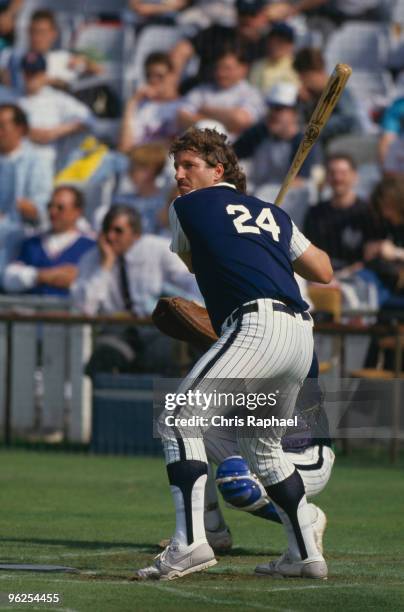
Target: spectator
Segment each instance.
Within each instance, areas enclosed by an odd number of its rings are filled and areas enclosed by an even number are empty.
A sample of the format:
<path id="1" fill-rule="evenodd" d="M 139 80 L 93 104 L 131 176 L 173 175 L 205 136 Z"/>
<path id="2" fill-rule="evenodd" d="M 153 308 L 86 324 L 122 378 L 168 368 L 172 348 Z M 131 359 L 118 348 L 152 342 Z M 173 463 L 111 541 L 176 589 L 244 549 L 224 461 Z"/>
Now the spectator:
<path id="1" fill-rule="evenodd" d="M 179 111 L 179 119 L 181 127 L 186 128 L 201 120 L 210 119 L 217 121 L 223 124 L 229 134 L 230 139 L 235 137 L 250 126 L 264 114 L 264 105 L 259 91 L 247 82 L 246 78 L 248 69 L 245 57 L 241 53 L 228 50 L 216 59 L 213 84 L 201 84 L 188 93 Z"/>
<path id="2" fill-rule="evenodd" d="M 167 158 L 167 148 L 159 143 L 150 143 L 136 146 L 129 152 L 129 170 L 113 200 L 115 204 L 125 204 L 135 209 L 140 216 L 143 233 L 159 234 L 162 228 L 159 219 L 159 213 L 166 206 L 166 191 L 157 185 L 157 179 L 164 169 Z M 103 208 L 96 211 L 97 220 L 103 218 L 108 210 Z"/>
<path id="3" fill-rule="evenodd" d="M 297 54 L 294 63 L 294 67 L 298 74 L 302 84 L 299 95 L 301 102 L 301 107 L 305 120 L 309 120 L 329 78 L 321 51 L 318 49 L 307 47 L 300 50 Z M 357 102 L 349 90 L 345 88 L 331 116 L 326 125 L 323 129 L 320 137 L 323 143 L 327 143 L 332 138 L 339 135 L 362 131 L 362 119 Z"/>
<path id="4" fill-rule="evenodd" d="M 44 56 L 46 64 L 47 85 L 65 86 L 71 83 L 81 75 L 85 73 L 90 74 L 99 74 L 103 72 L 103 66 L 81 54 L 75 54 L 65 49 L 54 49 L 59 35 L 57 22 L 54 13 L 48 9 L 36 10 L 31 17 L 28 34 L 28 51 Z M 24 87 L 23 76 L 21 72 L 21 63 L 23 56 L 20 50 L 5 50 L 0 57 L 0 65 L 2 69 L 8 71 L 10 82 L 14 88 L 22 92 Z"/>
<path id="5" fill-rule="evenodd" d="M 139 216 L 135 210 L 128 206 L 118 205 L 111 208 L 104 219 L 102 231 L 99 236 L 98 247 L 87 253 L 80 263 L 79 276 L 73 288 L 73 299 L 77 308 L 87 314 L 129 312 L 140 317 L 150 316 L 160 295 L 183 295 L 190 297 L 199 295 L 194 277 L 188 271 L 185 266 L 169 249 L 170 239 L 161 237 L 143 234 Z M 104 371 L 118 368 L 154 370 L 162 366 L 162 354 L 167 362 L 167 350 L 162 350 L 161 341 L 165 344 L 157 330 L 141 328 L 137 329 L 133 328 L 124 331 L 110 330 L 106 337 L 101 339 L 87 368 L 87 373 L 92 375 L 97 371 Z"/>
<path id="6" fill-rule="evenodd" d="M 290 166 L 292 160 L 300 143 L 302 135 L 299 126 L 297 107 L 297 87 L 291 83 L 279 83 L 272 87 L 267 96 L 266 100 L 268 108 L 266 117 L 244 132 L 234 144 L 234 148 L 238 157 L 249 160 L 248 180 L 256 187 L 268 183 L 281 184 Z M 294 184 L 298 184 L 310 177 L 312 166 L 318 161 L 319 151 L 315 146 L 301 169 Z"/>
<path id="7" fill-rule="evenodd" d="M 194 37 L 180 41 L 173 49 L 171 55 L 176 73 L 180 78 L 188 62 L 193 58 L 199 58 L 199 68 L 197 74 L 183 83 L 181 89 L 183 94 L 198 84 L 213 82 L 216 59 L 229 49 L 236 49 L 242 52 L 249 65 L 255 60 L 266 56 L 266 39 L 269 27 L 266 11 L 266 0 L 236 0 L 237 16 L 237 23 L 235 27 L 226 26 L 215 24 L 197 33 Z"/>
<path id="8" fill-rule="evenodd" d="M 371 206 L 377 215 L 379 231 L 378 239 L 366 244 L 364 255 L 366 266 L 365 273 L 370 271 L 370 280 L 374 280 L 377 286 L 381 308 L 378 317 L 378 323 L 391 323 L 392 318 L 403 322 L 404 302 L 404 176 L 385 177 L 375 188 L 371 197 Z M 379 350 L 377 338 L 373 338 L 370 345 L 366 359 L 365 367 L 370 368 L 376 367 Z M 394 371 L 395 359 L 394 351 L 386 350 L 384 368 Z"/>
<path id="9" fill-rule="evenodd" d="M 379 141 L 379 155 L 381 163 L 383 164 L 385 160 L 390 147 L 397 137 L 404 134 L 404 95 L 394 101 L 385 111 L 382 120 L 382 134 Z"/>
<path id="10" fill-rule="evenodd" d="M 44 220 L 46 205 L 52 189 L 52 166 L 45 160 L 37 156 L 34 149 L 28 141 L 24 140 L 28 131 L 28 124 L 26 115 L 18 106 L 11 104 L 2 104 L 0 108 L 0 203 L 1 226 L 3 230 L 8 222 L 19 226 L 23 224 L 29 226 L 37 224 Z"/>
<path id="11" fill-rule="evenodd" d="M 342 154 L 336 154 L 329 157 L 326 163 L 327 181 L 331 191 L 331 198 L 322 201 L 310 209 L 305 218 L 304 225 L 304 233 L 316 246 L 325 250 L 330 257 L 335 271 L 340 271 L 344 268 L 363 261 L 365 244 L 372 236 L 375 230 L 369 206 L 356 195 L 355 188 L 358 178 L 355 161 L 348 155 Z"/>
<path id="12" fill-rule="evenodd" d="M 23 5 L 24 0 L 0 0 L 0 49 L 13 44 L 14 40 L 14 31 L 17 17 Z"/>
<path id="13" fill-rule="evenodd" d="M 39 295 L 52 295 L 64 297 L 68 296 L 70 287 L 76 277 L 79 260 L 95 244 L 93 240 L 81 234 L 77 228 L 78 221 L 83 212 L 83 198 L 81 194 L 76 188 L 68 186 L 59 186 L 54 191 L 48 207 L 50 230 L 24 240 L 17 260 L 7 265 L 3 279 L 3 285 L 6 292 L 11 293 L 27 293 Z"/>
<path id="14" fill-rule="evenodd" d="M 190 295 L 198 295 L 194 278 L 187 270 L 184 264 L 170 252 L 168 239 L 162 237 L 143 234 L 138 213 L 131 207 L 124 205 L 114 205 L 108 212 L 103 221 L 103 226 L 98 241 L 98 247 L 91 250 L 80 263 L 80 273 L 73 291 L 75 302 L 78 308 L 89 314 L 100 312 L 112 313 L 122 311 L 129 311 L 141 317 L 151 315 L 160 295 L 173 292 Z M 125 290 L 119 282 L 124 266 L 128 284 Z"/>
<path id="15" fill-rule="evenodd" d="M 65 154 L 61 146 L 67 137 L 82 131 L 92 125 L 92 116 L 90 110 L 83 104 L 71 96 L 63 92 L 55 90 L 47 86 L 46 61 L 42 55 L 31 52 L 24 56 L 22 63 L 26 95 L 20 98 L 19 103 L 28 116 L 30 127 L 30 139 L 38 145 L 41 153 L 58 166 L 63 165 L 63 158 Z"/>
<path id="16" fill-rule="evenodd" d="M 367 242 L 364 251 L 364 259 L 368 267 L 376 270 L 381 278 L 392 292 L 392 301 L 396 302 L 394 296 L 400 295 L 400 306 L 404 307 L 404 177 L 385 177 L 375 188 L 371 197 L 371 205 L 376 214 L 379 221 L 378 228 L 378 239 Z M 386 307 L 390 304 L 387 301 Z"/>
<path id="17" fill-rule="evenodd" d="M 272 86 L 279 82 L 290 82 L 296 85 L 300 84 L 298 76 L 293 67 L 294 55 L 294 29 L 285 23 L 279 23 L 274 25 L 268 35 L 267 50 L 266 57 L 253 63 L 250 72 L 249 79 L 251 83 L 263 92 L 269 91 Z"/>
<path id="18" fill-rule="evenodd" d="M 144 144 L 154 141 L 164 141 L 169 142 L 178 132 L 177 114 L 180 102 L 177 89 L 177 81 L 173 69 L 172 62 L 167 54 L 157 52 L 149 55 L 145 62 L 146 82 L 145 86 L 140 86 L 126 104 L 121 125 L 119 144 L 119 150 L 127 154 L 134 145 Z"/>

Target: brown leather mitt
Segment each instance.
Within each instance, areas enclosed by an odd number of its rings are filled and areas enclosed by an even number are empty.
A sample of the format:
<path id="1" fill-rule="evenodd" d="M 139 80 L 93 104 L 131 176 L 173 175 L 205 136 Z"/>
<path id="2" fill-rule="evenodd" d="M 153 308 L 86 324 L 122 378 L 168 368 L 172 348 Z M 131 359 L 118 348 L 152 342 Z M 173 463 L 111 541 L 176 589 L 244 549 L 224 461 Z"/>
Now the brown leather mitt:
<path id="1" fill-rule="evenodd" d="M 194 346 L 201 349 L 206 350 L 217 340 L 217 336 L 212 327 L 209 316 L 206 309 L 192 301 L 179 297 L 160 298 L 152 314 L 152 319 L 157 328 L 165 334 L 176 339 L 188 342 Z"/>

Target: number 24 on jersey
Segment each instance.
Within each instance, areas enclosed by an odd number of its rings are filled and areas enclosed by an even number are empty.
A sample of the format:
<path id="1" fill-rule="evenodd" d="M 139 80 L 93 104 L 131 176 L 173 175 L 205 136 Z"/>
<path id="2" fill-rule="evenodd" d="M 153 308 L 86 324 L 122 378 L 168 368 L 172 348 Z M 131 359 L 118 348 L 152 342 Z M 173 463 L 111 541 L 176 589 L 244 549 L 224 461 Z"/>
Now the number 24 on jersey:
<path id="1" fill-rule="evenodd" d="M 277 224 L 270 208 L 263 208 L 256 219 L 252 223 L 254 224 L 247 224 L 252 218 L 249 210 L 244 205 L 234 204 L 230 204 L 225 208 L 228 215 L 238 215 L 233 219 L 233 223 L 238 233 L 250 233 L 259 234 L 261 233 L 261 229 L 270 233 L 274 241 L 279 242 L 280 227 Z"/>

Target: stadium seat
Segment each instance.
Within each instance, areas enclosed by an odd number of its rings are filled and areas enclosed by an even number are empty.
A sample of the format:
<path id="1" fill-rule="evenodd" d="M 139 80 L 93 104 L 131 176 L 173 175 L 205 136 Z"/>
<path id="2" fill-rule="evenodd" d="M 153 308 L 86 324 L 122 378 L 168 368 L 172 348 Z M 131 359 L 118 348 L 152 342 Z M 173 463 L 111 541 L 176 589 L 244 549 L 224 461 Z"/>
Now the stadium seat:
<path id="1" fill-rule="evenodd" d="M 342 295 L 340 289 L 336 287 L 324 287 L 316 285 L 308 285 L 308 295 L 314 306 L 314 316 L 323 314 L 330 315 L 333 322 L 339 322 L 341 317 L 342 305 Z M 334 337 L 332 343 L 331 358 L 325 361 L 320 361 L 319 366 L 320 374 L 327 373 L 339 363 L 340 352 L 339 337 Z"/>
<path id="2" fill-rule="evenodd" d="M 365 135 L 346 135 L 334 138 L 327 148 L 327 154 L 346 153 L 352 157 L 358 166 L 365 164 L 378 164 L 378 136 L 375 134 L 367 134 Z"/>
<path id="3" fill-rule="evenodd" d="M 82 23 L 77 29 L 74 34 L 72 48 L 78 52 L 82 52 L 92 57 L 103 65 L 105 72 L 98 77 L 92 77 L 94 87 L 98 84 L 108 84 L 117 94 L 122 101 L 124 93 L 124 66 L 128 57 L 132 56 L 135 44 L 135 40 L 133 28 L 121 24 L 117 22 L 109 22 L 91 21 L 86 23 Z M 74 85 L 77 92 L 80 88 L 80 80 Z"/>
<path id="4" fill-rule="evenodd" d="M 123 28 L 117 23 L 106 23 L 93 21 L 95 22 L 83 23 L 74 34 L 73 49 L 78 52 L 94 55 L 94 58 L 101 62 L 122 62 L 124 58 L 124 44 Z"/>
<path id="5" fill-rule="evenodd" d="M 404 3 L 400 0 L 393 0 L 392 4 L 391 13 L 391 19 L 393 23 L 404 25 Z"/>
<path id="6" fill-rule="evenodd" d="M 293 220 L 299 229 L 302 229 L 305 215 L 310 204 L 312 192 L 312 188 L 310 184 L 307 184 L 300 187 L 291 188 L 286 195 L 282 207 Z M 258 187 L 254 192 L 255 196 L 265 201 L 274 202 L 275 199 L 280 189 L 280 185 L 268 184 Z"/>
<path id="7" fill-rule="evenodd" d="M 395 336 L 387 336 L 380 339 L 378 343 L 378 357 L 376 367 L 372 368 L 364 368 L 356 369 L 350 372 L 350 376 L 353 378 L 357 378 L 369 380 L 391 380 L 395 378 L 395 373 L 393 370 L 387 369 L 385 367 L 386 352 L 389 351 L 393 354 L 396 349 L 397 339 Z M 404 339 L 402 336 L 398 342 L 402 352 L 404 349 Z M 404 327 L 400 325 L 400 333 L 404 334 Z M 401 373 L 400 378 L 404 378 L 404 373 Z"/>
<path id="8" fill-rule="evenodd" d="M 374 70 L 362 70 L 358 69 L 354 70 L 352 75 L 349 80 L 347 86 L 359 102 L 362 109 L 365 122 L 363 126 L 366 132 L 378 130 L 376 126 L 373 122 L 373 116 L 385 108 L 395 97 L 395 86 L 391 74 L 388 70 L 375 68 Z"/>
<path id="9" fill-rule="evenodd" d="M 357 21 L 350 21 L 337 30 L 330 36 L 325 49 L 325 58 L 328 69 L 331 71 L 338 62 L 346 63 L 352 66 L 352 69 L 373 71 L 379 67 L 382 68 L 385 64 L 387 58 L 388 48 L 388 30 L 382 26 L 374 23 L 361 22 Z"/>

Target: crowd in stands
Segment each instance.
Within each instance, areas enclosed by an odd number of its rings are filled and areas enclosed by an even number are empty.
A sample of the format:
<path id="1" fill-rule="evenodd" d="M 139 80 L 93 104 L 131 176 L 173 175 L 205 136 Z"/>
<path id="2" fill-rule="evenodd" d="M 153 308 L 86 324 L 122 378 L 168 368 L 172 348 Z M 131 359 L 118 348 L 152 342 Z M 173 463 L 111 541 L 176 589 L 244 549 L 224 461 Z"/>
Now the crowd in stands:
<path id="1" fill-rule="evenodd" d="M 377 290 L 379 308 L 404 306 L 404 17 L 397 0 L 219 0 L 213 2 L 193 0 L 122 0 L 106 10 L 105 3 L 89 2 L 90 10 L 79 15 L 70 9 L 68 0 L 55 3 L 25 0 L 0 0 L 0 280 L 3 293 L 69 296 L 76 308 L 87 313 L 129 311 L 141 316 L 150 314 L 160 294 L 199 295 L 193 279 L 169 251 L 168 205 L 176 195 L 172 165 L 167 155 L 171 140 L 189 126 L 213 127 L 227 134 L 246 170 L 249 193 L 274 199 L 330 73 L 331 50 L 347 25 L 358 30 L 344 51 L 346 60 L 353 64 L 353 74 L 333 114 L 286 197 L 285 208 L 313 243 L 327 251 L 333 260 L 336 286 L 362 287 L 364 282 Z M 383 53 L 368 47 L 375 36 Z M 369 87 L 361 98 L 360 83 Z"/>

